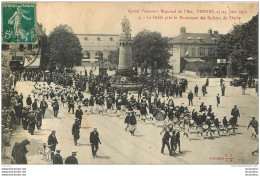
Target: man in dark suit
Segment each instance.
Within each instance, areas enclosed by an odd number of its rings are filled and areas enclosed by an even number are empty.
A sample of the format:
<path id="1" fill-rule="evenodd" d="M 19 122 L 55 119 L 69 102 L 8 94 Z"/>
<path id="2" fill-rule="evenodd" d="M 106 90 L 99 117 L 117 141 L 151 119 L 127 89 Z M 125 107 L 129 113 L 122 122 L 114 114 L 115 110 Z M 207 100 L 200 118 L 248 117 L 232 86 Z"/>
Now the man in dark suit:
<path id="1" fill-rule="evenodd" d="M 96 155 L 98 149 L 99 149 L 98 145 L 101 144 L 99 137 L 99 133 L 97 132 L 97 128 L 93 128 L 95 129 L 90 133 L 90 140 L 92 152 L 93 159 L 94 158 L 98 155 Z"/>
<path id="2" fill-rule="evenodd" d="M 231 114 L 234 118 L 234 121 L 235 125 L 237 122 L 237 118 L 240 117 L 240 113 L 238 107 L 237 109 L 237 105 L 234 105 L 234 108 L 232 109 Z"/>
<path id="3" fill-rule="evenodd" d="M 76 119 L 74 124 L 73 125 L 72 130 L 72 134 L 74 138 L 74 142 L 75 146 L 77 145 L 77 141 L 80 137 L 80 132 L 79 121 L 80 120 Z"/>
<path id="4" fill-rule="evenodd" d="M 75 151 L 73 151 L 72 154 L 72 156 L 67 157 L 66 161 L 65 159 L 65 164 L 78 164 L 78 161 L 76 157 L 75 157 L 77 152 Z"/>
<path id="5" fill-rule="evenodd" d="M 48 107 L 48 105 L 46 101 L 45 100 L 44 98 L 40 103 L 40 108 L 42 112 L 43 117 L 44 119 L 45 112 Z"/>
<path id="6" fill-rule="evenodd" d="M 26 100 L 26 104 L 29 106 L 33 105 L 32 104 L 32 100 L 29 94 Z"/>
<path id="7" fill-rule="evenodd" d="M 192 105 L 193 107 L 193 94 L 191 90 L 188 95 L 189 105 Z"/>
<path id="8" fill-rule="evenodd" d="M 56 98 L 55 98 L 53 103 L 52 104 L 54 115 L 54 117 L 57 117 L 59 109 L 59 104 Z"/>
<path id="9" fill-rule="evenodd" d="M 164 148 L 166 144 L 167 148 L 168 146 L 169 154 L 172 155 L 172 153 L 170 149 L 169 140 L 171 137 L 171 136 L 168 129 L 167 130 L 164 134 L 163 138 L 162 139 L 162 144 L 161 153 L 164 153 Z"/>
<path id="10" fill-rule="evenodd" d="M 49 147 L 52 152 L 51 153 L 51 159 L 53 159 L 54 154 L 56 147 L 56 146 L 58 143 L 57 139 L 55 133 L 56 135 L 56 131 L 54 129 L 50 135 L 49 134 L 48 141 L 48 145 L 51 147 Z"/>
<path id="11" fill-rule="evenodd" d="M 80 105 L 79 105 L 77 110 L 76 111 L 75 116 L 77 120 L 78 118 L 78 123 L 80 127 L 81 125 L 81 124 L 83 112 Z"/>
<path id="12" fill-rule="evenodd" d="M 53 164 L 63 164 L 63 160 L 61 154 L 60 156 L 60 151 L 62 151 L 58 149 L 57 148 L 56 153 L 53 157 Z"/>
<path id="13" fill-rule="evenodd" d="M 36 111 L 38 107 L 37 103 L 37 99 L 34 99 L 34 102 L 32 104 L 32 110 L 35 111 Z"/>
<path id="14" fill-rule="evenodd" d="M 196 97 L 198 96 L 198 88 L 197 84 L 194 88 L 194 92 Z"/>
<path id="15" fill-rule="evenodd" d="M 202 88 L 203 96 L 205 96 L 206 92 L 206 85 L 203 85 Z"/>
<path id="16" fill-rule="evenodd" d="M 223 84 L 221 88 L 222 96 L 225 96 L 225 84 Z"/>
<path id="17" fill-rule="evenodd" d="M 218 93 L 216 97 L 217 101 L 217 108 L 219 106 L 220 102 L 220 97 Z"/>
<path id="18" fill-rule="evenodd" d="M 69 97 L 68 100 L 68 104 L 69 110 L 68 108 L 68 113 L 70 113 L 71 108 L 72 110 L 73 115 L 74 113 L 74 102 L 72 97 Z"/>

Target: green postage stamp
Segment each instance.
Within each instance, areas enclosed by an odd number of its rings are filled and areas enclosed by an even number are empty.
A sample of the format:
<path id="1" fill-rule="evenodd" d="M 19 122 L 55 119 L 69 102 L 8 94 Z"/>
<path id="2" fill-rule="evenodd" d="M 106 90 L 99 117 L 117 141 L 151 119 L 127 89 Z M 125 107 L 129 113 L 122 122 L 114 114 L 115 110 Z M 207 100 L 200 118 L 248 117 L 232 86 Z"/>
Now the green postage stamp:
<path id="1" fill-rule="evenodd" d="M 26 2 L 2 2 L 2 43 L 22 43 L 27 44 L 36 42 L 36 3 Z"/>

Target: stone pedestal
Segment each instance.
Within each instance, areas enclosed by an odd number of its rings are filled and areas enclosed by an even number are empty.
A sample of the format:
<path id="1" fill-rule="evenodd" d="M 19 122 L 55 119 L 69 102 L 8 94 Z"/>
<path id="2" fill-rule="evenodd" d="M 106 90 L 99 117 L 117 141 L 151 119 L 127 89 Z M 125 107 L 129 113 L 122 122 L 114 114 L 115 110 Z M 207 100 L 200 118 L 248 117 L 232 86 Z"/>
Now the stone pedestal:
<path id="1" fill-rule="evenodd" d="M 131 34 L 123 32 L 120 36 L 119 43 L 119 58 L 118 73 L 116 74 L 119 74 L 123 76 L 129 76 L 131 75 L 128 75 L 132 73 L 133 66 L 132 65 L 132 45 Z"/>
<path id="2" fill-rule="evenodd" d="M 132 52 L 132 45 L 130 24 L 129 20 L 125 17 L 122 22 L 122 33 L 120 36 L 119 43 L 118 41 L 119 49 L 119 60 L 118 69 L 116 75 L 112 76 L 111 81 L 110 79 L 111 85 L 113 87 L 132 89 L 137 89 L 139 85 L 137 77 L 134 77 L 133 74 Z"/>

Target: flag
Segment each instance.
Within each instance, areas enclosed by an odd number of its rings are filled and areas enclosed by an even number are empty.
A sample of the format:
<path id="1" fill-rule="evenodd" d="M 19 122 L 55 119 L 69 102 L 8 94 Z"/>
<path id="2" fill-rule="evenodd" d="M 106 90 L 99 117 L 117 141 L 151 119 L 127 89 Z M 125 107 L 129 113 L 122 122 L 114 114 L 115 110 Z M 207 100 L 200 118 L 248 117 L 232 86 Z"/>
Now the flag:
<path id="1" fill-rule="evenodd" d="M 188 51 L 188 49 L 185 54 L 185 57 L 188 57 L 188 53 L 189 55 Z"/>

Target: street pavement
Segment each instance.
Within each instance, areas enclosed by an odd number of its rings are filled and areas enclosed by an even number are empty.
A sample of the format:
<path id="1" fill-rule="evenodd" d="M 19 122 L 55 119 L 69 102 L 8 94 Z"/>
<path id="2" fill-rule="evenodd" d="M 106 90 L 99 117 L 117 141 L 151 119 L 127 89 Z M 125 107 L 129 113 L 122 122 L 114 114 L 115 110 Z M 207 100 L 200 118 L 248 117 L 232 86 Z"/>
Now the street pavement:
<path id="1" fill-rule="evenodd" d="M 80 134 L 79 145 L 75 146 L 73 141 L 72 130 L 72 126 L 75 120 L 75 114 L 69 113 L 67 105 L 61 106 L 59 111 L 58 118 L 54 118 L 52 109 L 50 105 L 46 112 L 41 130 L 36 130 L 34 135 L 31 135 L 20 127 L 16 130 L 11 139 L 11 147 L 7 148 L 10 153 L 15 142 L 20 142 L 25 139 L 29 139 L 31 144 L 28 148 L 29 151 L 27 155 L 28 164 L 51 164 L 51 162 L 43 159 L 38 155 L 38 149 L 43 143 L 47 143 L 48 136 L 52 130 L 56 130 L 56 136 L 59 143 L 56 148 L 61 149 L 61 154 L 64 160 L 71 155 L 72 151 L 76 150 L 79 164 L 254 164 L 258 163 L 258 156 L 252 156 L 252 151 L 256 150 L 259 143 L 251 138 L 251 130 L 247 130 L 247 126 L 253 115 L 258 121 L 258 98 L 253 90 L 247 90 L 252 94 L 241 95 L 242 91 L 240 87 L 230 87 L 227 79 L 225 83 L 226 87 L 226 95 L 221 97 L 220 107 L 216 107 L 216 95 L 221 93 L 219 79 L 214 78 L 210 78 L 208 87 L 206 97 L 202 97 L 201 86 L 206 83 L 206 79 L 200 78 L 193 78 L 187 77 L 188 81 L 188 90 L 193 90 L 196 83 L 199 88 L 199 97 L 195 97 L 193 101 L 194 105 L 188 107 L 191 112 L 193 108 L 199 110 L 199 106 L 203 101 L 207 106 L 211 104 L 216 116 L 221 122 L 225 114 L 229 120 L 231 111 L 234 105 L 238 106 L 241 116 L 238 120 L 239 127 L 236 135 L 224 135 L 219 138 L 217 134 L 210 138 L 203 140 L 194 133 L 190 134 L 190 140 L 184 137 L 182 131 L 181 136 L 181 147 L 182 153 L 178 153 L 175 157 L 169 155 L 167 147 L 164 150 L 164 154 L 161 154 L 162 139 L 163 135 L 160 135 L 162 128 L 154 126 L 150 123 L 144 124 L 138 118 L 137 125 L 136 135 L 134 136 L 124 130 L 125 126 L 124 122 L 125 114 L 118 118 L 115 113 L 94 114 L 88 115 L 84 112 Z M 98 130 L 102 144 L 99 147 L 97 158 L 92 158 L 89 136 L 95 126 Z M 27 96 L 33 88 L 34 83 L 30 82 L 18 82 L 16 88 L 19 93 L 23 93 L 25 101 Z M 175 105 L 181 105 L 182 102 L 188 105 L 187 92 L 183 94 L 183 98 L 174 98 Z M 9 160 L 1 161 L 8 164 Z"/>

